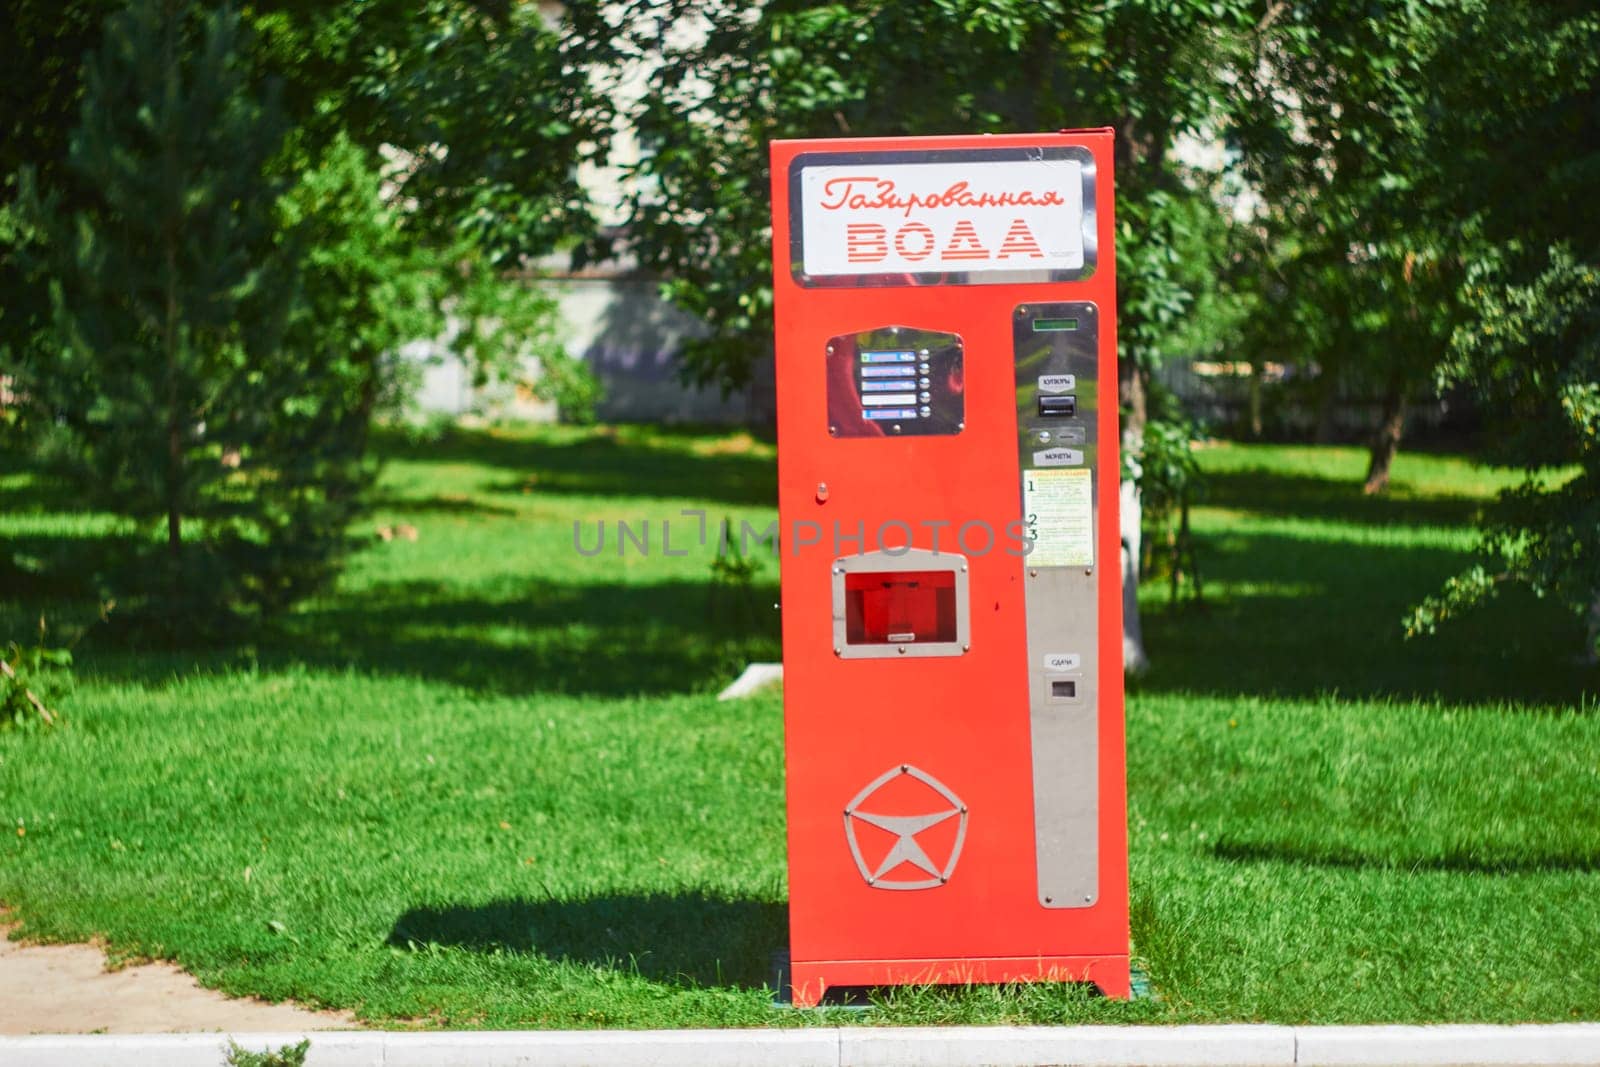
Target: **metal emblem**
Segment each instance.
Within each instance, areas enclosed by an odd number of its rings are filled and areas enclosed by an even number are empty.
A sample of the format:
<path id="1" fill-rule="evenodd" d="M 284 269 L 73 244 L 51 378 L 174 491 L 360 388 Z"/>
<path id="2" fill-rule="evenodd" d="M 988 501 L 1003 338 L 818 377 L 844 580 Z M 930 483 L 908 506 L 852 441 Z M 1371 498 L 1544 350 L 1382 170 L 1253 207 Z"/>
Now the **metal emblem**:
<path id="1" fill-rule="evenodd" d="M 966 806 L 953 791 L 926 772 L 906 763 L 885 772 L 866 786 L 844 809 L 845 835 L 857 869 L 870 887 L 889 890 L 918 890 L 938 887 L 946 883 L 952 875 L 961 852 L 967 829 L 968 815 Z M 889 815 L 862 809 L 881 788 L 902 776 L 908 776 L 926 787 L 928 804 L 926 811 L 911 815 Z M 918 839 L 918 834 L 953 818 L 959 819 L 953 845 L 942 865 Z M 896 835 L 896 840 L 876 863 L 869 863 L 863 852 L 856 827 L 858 821 Z M 906 864 L 925 873 L 928 878 L 885 877 Z"/>

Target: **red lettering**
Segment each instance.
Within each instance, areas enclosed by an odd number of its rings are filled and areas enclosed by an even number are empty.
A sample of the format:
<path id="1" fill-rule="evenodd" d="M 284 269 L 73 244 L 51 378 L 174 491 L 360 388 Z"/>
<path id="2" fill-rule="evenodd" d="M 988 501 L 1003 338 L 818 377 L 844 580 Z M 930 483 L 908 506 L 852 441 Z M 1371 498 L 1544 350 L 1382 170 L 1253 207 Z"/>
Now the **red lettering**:
<path id="1" fill-rule="evenodd" d="M 1015 256 L 1025 256 L 1029 258 L 1045 258 L 1033 234 L 1023 219 L 1019 218 L 1014 220 L 1006 234 L 996 259 L 1006 259 Z"/>
<path id="2" fill-rule="evenodd" d="M 878 180 L 871 176 L 857 176 L 829 179 L 823 186 L 823 198 L 818 205 L 824 210 L 838 210 L 846 206 L 852 199 L 852 191 L 857 184 L 875 185 Z M 848 206 L 857 207 L 861 205 L 852 203 Z M 861 199 L 858 195 L 855 199 Z"/>
<path id="3" fill-rule="evenodd" d="M 970 220 L 959 221 L 940 257 L 945 260 L 986 260 L 991 258 L 988 250 L 984 247 L 974 226 Z"/>
<path id="4" fill-rule="evenodd" d="M 880 262 L 888 256 L 887 232 L 883 226 L 873 223 L 847 224 L 846 230 L 847 262 Z"/>
<path id="5" fill-rule="evenodd" d="M 1063 205 L 1065 201 L 1057 190 L 1034 191 L 1026 190 L 974 193 L 966 180 L 953 182 L 941 191 L 900 193 L 894 180 L 870 174 L 829 178 L 823 185 L 817 207 L 826 211 L 852 210 L 880 210 L 897 211 L 908 217 L 916 210 L 934 210 L 948 208 L 1047 207 Z"/>
<path id="6" fill-rule="evenodd" d="M 910 221 L 900 226 L 891 234 L 887 227 L 877 223 L 849 223 L 845 225 L 846 261 L 850 263 L 872 264 L 884 262 L 892 256 L 909 263 L 919 263 L 931 259 L 943 262 L 1001 261 L 1012 259 L 1047 259 L 1025 218 L 1014 218 L 995 253 L 990 250 L 972 219 L 962 219 L 955 223 L 947 238 L 942 241 L 933 228 L 919 221 Z"/>
<path id="7" fill-rule="evenodd" d="M 932 230 L 924 224 L 917 222 L 910 222 L 903 227 L 895 234 L 894 247 L 897 254 L 908 261 L 917 262 L 927 258 L 932 252 L 935 246 L 936 240 Z M 908 234 L 919 244 L 914 250 L 908 241 Z"/>

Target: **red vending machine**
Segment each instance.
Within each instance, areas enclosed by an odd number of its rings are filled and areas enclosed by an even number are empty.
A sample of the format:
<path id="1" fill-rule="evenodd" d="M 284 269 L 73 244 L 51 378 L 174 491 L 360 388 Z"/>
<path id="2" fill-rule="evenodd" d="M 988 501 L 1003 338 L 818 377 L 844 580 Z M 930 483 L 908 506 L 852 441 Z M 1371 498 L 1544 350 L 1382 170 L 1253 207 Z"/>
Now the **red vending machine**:
<path id="1" fill-rule="evenodd" d="M 792 994 L 796 1005 L 814 1005 L 829 987 L 1028 980 L 1091 981 L 1112 997 L 1130 991 L 1119 531 L 1112 132 L 1093 129 L 1052 134 L 774 142 L 772 168 Z"/>

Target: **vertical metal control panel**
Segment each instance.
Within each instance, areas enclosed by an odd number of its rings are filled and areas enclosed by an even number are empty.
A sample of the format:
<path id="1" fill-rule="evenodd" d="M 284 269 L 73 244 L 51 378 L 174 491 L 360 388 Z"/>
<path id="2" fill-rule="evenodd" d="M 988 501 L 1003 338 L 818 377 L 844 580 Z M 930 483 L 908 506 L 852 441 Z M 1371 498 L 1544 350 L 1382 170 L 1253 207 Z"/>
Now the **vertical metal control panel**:
<path id="1" fill-rule="evenodd" d="M 1098 625 L 1095 533 L 1097 516 L 1098 308 L 1089 301 L 1025 303 L 1014 310 L 1013 333 L 1022 507 L 1031 542 L 1024 586 L 1039 904 L 1049 908 L 1080 908 L 1094 904 L 1098 894 Z"/>

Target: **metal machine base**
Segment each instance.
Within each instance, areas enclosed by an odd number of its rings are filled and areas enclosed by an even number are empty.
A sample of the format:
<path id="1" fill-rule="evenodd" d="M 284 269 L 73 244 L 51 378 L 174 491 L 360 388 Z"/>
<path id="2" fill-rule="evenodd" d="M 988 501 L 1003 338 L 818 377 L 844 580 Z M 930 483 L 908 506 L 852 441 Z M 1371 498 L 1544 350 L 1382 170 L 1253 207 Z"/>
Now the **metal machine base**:
<path id="1" fill-rule="evenodd" d="M 837 961 L 789 963 L 791 997 L 794 1007 L 816 1007 L 830 987 L 867 987 L 888 985 L 989 984 L 1029 981 L 1068 982 L 1091 982 L 1107 997 L 1126 1000 L 1132 995 L 1129 956 L 1068 956 L 1019 958 Z"/>

